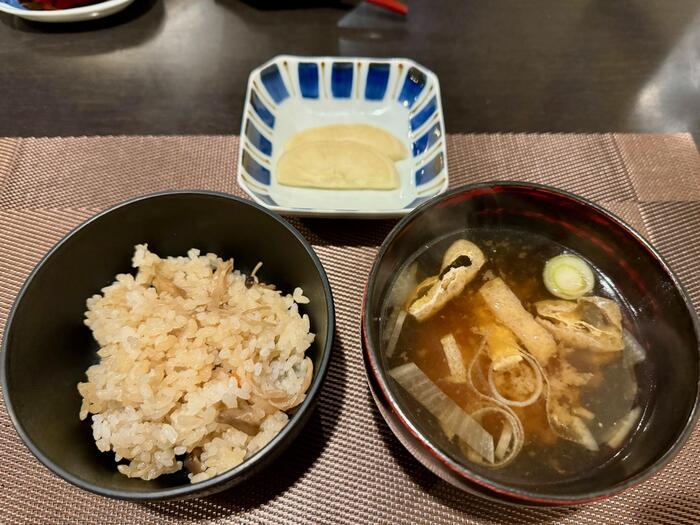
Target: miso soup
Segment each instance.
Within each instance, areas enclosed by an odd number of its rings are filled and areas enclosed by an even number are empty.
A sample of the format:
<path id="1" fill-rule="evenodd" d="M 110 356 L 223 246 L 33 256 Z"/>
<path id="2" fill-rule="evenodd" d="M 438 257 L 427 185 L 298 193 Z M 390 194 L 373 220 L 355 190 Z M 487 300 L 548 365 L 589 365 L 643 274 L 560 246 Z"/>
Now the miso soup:
<path id="1" fill-rule="evenodd" d="M 637 383 L 646 361 L 644 351 L 634 336 L 637 331 L 624 300 L 606 277 L 580 255 L 543 237 L 509 230 L 469 230 L 440 240 L 422 250 L 404 265 L 394 282 L 383 309 L 382 344 L 389 373 L 425 424 L 435 428 L 451 453 L 460 461 L 481 469 L 502 469 L 511 479 L 523 482 L 555 482 L 600 467 L 620 454 L 640 423 L 647 402 Z"/>

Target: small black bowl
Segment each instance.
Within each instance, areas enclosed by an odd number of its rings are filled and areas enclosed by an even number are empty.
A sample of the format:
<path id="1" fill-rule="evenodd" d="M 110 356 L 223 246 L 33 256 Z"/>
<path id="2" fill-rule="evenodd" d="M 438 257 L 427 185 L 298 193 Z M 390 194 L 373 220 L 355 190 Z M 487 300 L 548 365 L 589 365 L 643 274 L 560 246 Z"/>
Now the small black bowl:
<path id="1" fill-rule="evenodd" d="M 566 505 L 584 503 L 611 496 L 641 482 L 660 470 L 680 449 L 690 435 L 698 416 L 700 369 L 699 345 L 700 326 L 687 295 L 666 264 L 646 240 L 615 216 L 582 198 L 546 186 L 508 182 L 495 182 L 490 184 L 468 185 L 435 198 L 416 209 L 395 227 L 382 245 L 370 275 L 363 306 L 363 352 L 369 384 L 378 408 L 394 433 L 415 457 L 433 472 L 462 490 L 500 502 L 533 505 Z M 504 228 L 542 235 L 584 255 L 609 278 L 621 296 L 625 298 L 639 331 L 638 335 L 648 354 L 645 373 L 639 385 L 649 402 L 642 416 L 640 429 L 616 457 L 600 467 L 563 481 L 550 483 L 514 482 L 504 474 L 462 461 L 447 449 L 439 428 L 416 416 L 416 406 L 387 374 L 387 364 L 380 346 L 380 319 L 387 294 L 402 265 L 424 245 L 467 228 Z"/>
<path id="2" fill-rule="evenodd" d="M 269 463 L 297 436 L 311 414 L 327 371 L 334 332 L 334 309 L 330 286 L 323 267 L 311 247 L 298 231 L 276 215 L 255 204 L 227 195 L 208 192 L 168 192 L 135 199 L 111 208 L 82 224 L 57 244 L 36 267 L 20 292 L 8 320 L 3 343 L 2 386 L 6 406 L 17 432 L 34 455 L 53 472 L 79 487 L 109 497 L 134 500 L 153 500 L 202 496 L 223 490 L 243 481 Z M 299 285 L 311 302 L 302 309 L 310 318 L 315 341 L 307 353 L 314 363 L 314 377 L 305 400 L 296 410 L 283 430 L 262 450 L 236 468 L 203 482 L 190 484 L 184 471 L 148 481 L 128 478 L 117 471 L 113 455 L 100 453 L 95 446 L 89 422 L 78 420 L 81 399 L 75 385 L 85 379 L 85 370 L 96 361 L 97 344 L 83 323 L 86 299 L 113 281 L 116 274 L 130 272 L 134 245 L 147 242 L 150 249 L 160 255 L 183 255 L 192 247 L 227 258 L 234 257 L 236 268 L 248 273 L 259 260 L 264 263 L 257 275 L 289 292 Z"/>

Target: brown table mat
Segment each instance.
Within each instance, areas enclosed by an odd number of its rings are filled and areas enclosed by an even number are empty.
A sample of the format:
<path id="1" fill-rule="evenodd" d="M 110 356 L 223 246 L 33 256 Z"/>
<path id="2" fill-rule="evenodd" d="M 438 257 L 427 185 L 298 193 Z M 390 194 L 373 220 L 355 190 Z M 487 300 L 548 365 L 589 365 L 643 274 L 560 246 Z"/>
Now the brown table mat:
<path id="1" fill-rule="evenodd" d="M 180 523 L 184 522 L 245 523 L 603 523 L 700 523 L 700 431 L 696 431 L 678 457 L 659 476 L 613 499 L 574 509 L 527 509 L 497 505 L 462 493 L 437 478 L 415 461 L 393 436 L 374 407 L 364 377 L 359 338 L 361 292 L 379 244 L 395 221 L 306 220 L 292 221 L 312 243 L 327 269 L 336 300 L 338 333 L 327 380 L 321 395 L 320 405 L 307 428 L 274 467 L 244 485 L 215 496 L 190 501 L 143 504 L 114 501 L 81 491 L 60 480 L 37 462 L 19 440 L 3 407 L 0 411 L 0 523 Z M 82 137 L 39 139 L 0 139 L 0 331 L 20 285 L 40 257 L 73 226 L 109 205 L 143 193 L 176 188 L 200 188 L 243 194 L 235 184 L 236 137 Z M 687 287 L 697 310 L 700 305 L 700 234 L 700 158 L 690 135 L 456 135 L 448 138 L 449 171 L 453 185 L 497 179 L 514 179 L 548 183 L 589 197 L 633 224 L 658 247 Z"/>

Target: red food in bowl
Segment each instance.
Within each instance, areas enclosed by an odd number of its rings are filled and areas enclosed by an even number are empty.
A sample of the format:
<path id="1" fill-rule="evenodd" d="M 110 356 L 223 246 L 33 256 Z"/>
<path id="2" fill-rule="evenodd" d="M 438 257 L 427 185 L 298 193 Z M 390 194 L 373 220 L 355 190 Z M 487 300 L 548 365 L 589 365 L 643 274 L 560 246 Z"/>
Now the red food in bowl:
<path id="1" fill-rule="evenodd" d="M 34 0 L 30 2 L 23 2 L 24 6 L 30 9 L 39 10 L 57 10 L 73 8 L 93 4 L 100 3 L 101 0 Z"/>

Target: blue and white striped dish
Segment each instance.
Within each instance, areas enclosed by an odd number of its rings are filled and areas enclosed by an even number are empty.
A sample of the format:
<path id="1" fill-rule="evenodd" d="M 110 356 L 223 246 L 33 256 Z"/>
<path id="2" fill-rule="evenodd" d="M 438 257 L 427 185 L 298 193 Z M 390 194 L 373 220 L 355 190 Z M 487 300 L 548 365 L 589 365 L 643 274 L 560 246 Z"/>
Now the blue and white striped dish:
<path id="1" fill-rule="evenodd" d="M 407 214 L 420 203 L 446 191 L 448 184 L 446 142 L 438 79 L 431 71 L 407 59 L 388 59 L 279 56 L 254 70 L 249 78 L 242 122 L 238 170 L 238 184 L 258 203 L 286 215 L 311 216 L 395 217 Z M 395 164 L 402 184 L 399 189 L 389 191 L 367 190 L 328 190 L 288 187 L 276 183 L 275 168 L 286 143 L 294 134 L 307 128 L 332 124 L 370 124 L 384 129 L 403 141 L 410 157 Z"/>

